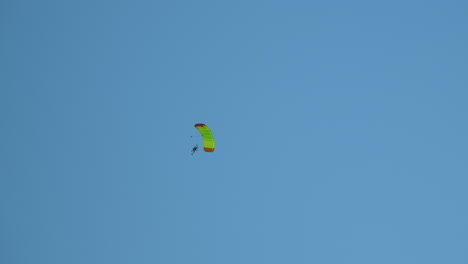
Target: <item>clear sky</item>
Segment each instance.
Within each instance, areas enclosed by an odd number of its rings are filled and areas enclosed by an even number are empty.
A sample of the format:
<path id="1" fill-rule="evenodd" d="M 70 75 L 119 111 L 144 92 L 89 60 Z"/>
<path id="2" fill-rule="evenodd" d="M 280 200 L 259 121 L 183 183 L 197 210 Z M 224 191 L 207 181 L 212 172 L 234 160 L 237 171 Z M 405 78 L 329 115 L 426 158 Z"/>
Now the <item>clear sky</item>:
<path id="1" fill-rule="evenodd" d="M 11 264 L 156 264 L 307 264 L 311 263 L 330 264 L 468 264 L 468 2 L 451 0 L 341 1 L 266 1 L 248 0 L 220 1 L 154 0 L 40 1 L 2 0 L 0 8 L 0 263 Z M 201 143 L 195 123 L 209 124 L 217 141 L 216 152 L 190 154 L 191 147 Z"/>

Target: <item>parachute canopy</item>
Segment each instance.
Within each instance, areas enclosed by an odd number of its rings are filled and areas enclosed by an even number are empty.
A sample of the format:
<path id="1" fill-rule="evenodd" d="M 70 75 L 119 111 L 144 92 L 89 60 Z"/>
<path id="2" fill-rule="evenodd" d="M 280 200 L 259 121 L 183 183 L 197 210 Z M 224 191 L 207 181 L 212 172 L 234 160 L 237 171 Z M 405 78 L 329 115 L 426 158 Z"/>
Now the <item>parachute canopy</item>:
<path id="1" fill-rule="evenodd" d="M 214 152 L 215 148 L 215 141 L 214 137 L 210 128 L 204 124 L 198 123 L 199 124 L 195 124 L 195 128 L 199 130 L 203 139 L 204 145 L 204 151 L 207 152 Z"/>

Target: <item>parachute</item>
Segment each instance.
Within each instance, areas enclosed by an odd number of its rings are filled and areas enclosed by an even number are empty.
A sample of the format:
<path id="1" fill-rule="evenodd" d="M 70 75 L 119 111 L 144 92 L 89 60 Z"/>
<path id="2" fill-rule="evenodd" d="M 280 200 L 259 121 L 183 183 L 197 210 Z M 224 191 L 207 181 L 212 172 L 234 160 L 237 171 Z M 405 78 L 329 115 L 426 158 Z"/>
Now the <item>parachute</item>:
<path id="1" fill-rule="evenodd" d="M 203 139 L 204 147 L 204 151 L 207 152 L 214 152 L 215 148 L 215 141 L 214 137 L 210 128 L 204 124 L 198 123 L 199 124 L 195 124 L 195 128 L 200 132 Z"/>

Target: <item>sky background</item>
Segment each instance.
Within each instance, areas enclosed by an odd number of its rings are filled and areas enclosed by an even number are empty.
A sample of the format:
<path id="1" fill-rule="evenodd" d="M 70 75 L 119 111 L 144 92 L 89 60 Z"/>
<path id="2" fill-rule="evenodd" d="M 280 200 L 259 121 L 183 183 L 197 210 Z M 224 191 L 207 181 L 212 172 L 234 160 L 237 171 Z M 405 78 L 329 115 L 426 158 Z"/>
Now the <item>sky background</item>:
<path id="1" fill-rule="evenodd" d="M 100 264 L 104 263 L 219 264 L 282 263 L 359 264 L 468 263 L 468 2 L 424 0 L 386 1 L 264 1 L 250 0 L 220 1 L 154 0 L 42 1 L 2 0 L 0 8 L 0 264 Z M 190 156 L 191 147 L 201 143 L 195 123 L 205 123 L 212 128 L 218 145 L 215 153 L 198 152 Z"/>

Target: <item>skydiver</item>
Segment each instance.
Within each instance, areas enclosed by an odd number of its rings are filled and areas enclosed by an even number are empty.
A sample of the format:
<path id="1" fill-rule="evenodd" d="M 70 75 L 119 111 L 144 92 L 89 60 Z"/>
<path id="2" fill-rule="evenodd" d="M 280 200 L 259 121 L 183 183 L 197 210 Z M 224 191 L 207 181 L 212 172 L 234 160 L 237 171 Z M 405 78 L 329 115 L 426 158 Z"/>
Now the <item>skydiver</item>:
<path id="1" fill-rule="evenodd" d="M 198 144 L 194 147 L 193 146 L 192 152 L 192 156 L 198 149 Z"/>

